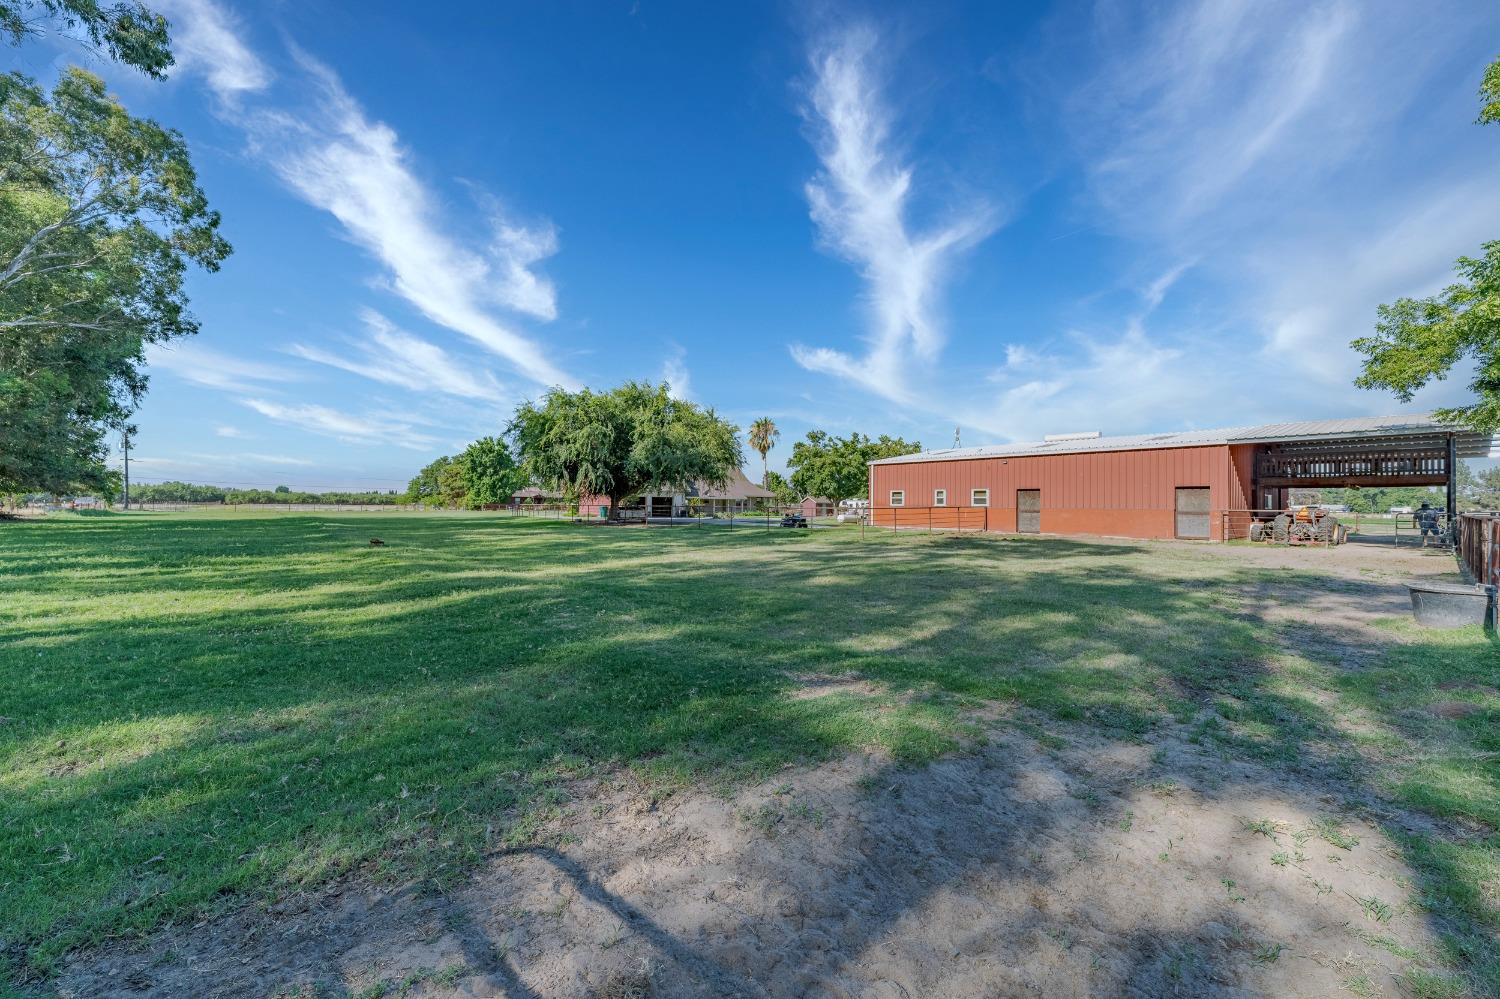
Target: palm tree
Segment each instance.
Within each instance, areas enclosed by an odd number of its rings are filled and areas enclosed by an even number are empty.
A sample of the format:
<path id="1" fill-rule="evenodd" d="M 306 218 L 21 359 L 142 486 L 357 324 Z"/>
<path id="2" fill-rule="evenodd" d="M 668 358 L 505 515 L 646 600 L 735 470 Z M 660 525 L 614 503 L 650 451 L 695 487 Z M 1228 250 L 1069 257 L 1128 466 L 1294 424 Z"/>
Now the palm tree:
<path id="1" fill-rule="evenodd" d="M 771 417 L 764 417 L 754 421 L 750 426 L 749 437 L 750 446 L 762 455 L 763 465 L 762 487 L 768 481 L 767 454 L 781 434 Z"/>

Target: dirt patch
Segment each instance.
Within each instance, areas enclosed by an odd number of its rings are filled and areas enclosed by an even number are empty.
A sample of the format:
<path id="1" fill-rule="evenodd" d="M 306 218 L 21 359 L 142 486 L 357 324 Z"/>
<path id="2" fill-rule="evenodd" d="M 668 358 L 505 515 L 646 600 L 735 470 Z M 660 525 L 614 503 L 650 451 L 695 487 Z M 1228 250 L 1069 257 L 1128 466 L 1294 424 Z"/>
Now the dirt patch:
<path id="1" fill-rule="evenodd" d="M 1429 710 L 1435 716 L 1447 719 L 1454 719 L 1466 717 L 1477 713 L 1481 710 L 1478 705 L 1460 701 L 1441 701 L 1430 705 Z"/>
<path id="2" fill-rule="evenodd" d="M 795 700 L 807 700 L 836 695 L 871 698 L 887 695 L 887 688 L 857 675 L 833 675 L 809 674 L 793 676 L 798 686 L 788 695 Z"/>
<path id="3" fill-rule="evenodd" d="M 1424 952 L 1435 945 L 1410 903 L 1409 875 L 1379 831 L 1253 767 L 1224 764 L 1180 743 L 1156 747 L 1095 741 L 1068 730 L 1069 749 L 1052 752 L 1025 735 L 1002 731 L 977 752 L 912 770 L 869 756 L 791 772 L 729 798 L 690 792 L 659 801 L 628 778 L 572 788 L 575 802 L 545 845 L 498 855 L 459 890 L 446 896 L 348 889 L 157 934 L 144 948 L 79 955 L 56 983 L 63 995 L 145 996 L 349 993 L 383 984 L 411 995 L 625 996 L 630 995 L 987 996 L 1000 994 L 1231 995 L 1330 995 L 1354 975 L 1389 983 L 1400 952 Z"/>

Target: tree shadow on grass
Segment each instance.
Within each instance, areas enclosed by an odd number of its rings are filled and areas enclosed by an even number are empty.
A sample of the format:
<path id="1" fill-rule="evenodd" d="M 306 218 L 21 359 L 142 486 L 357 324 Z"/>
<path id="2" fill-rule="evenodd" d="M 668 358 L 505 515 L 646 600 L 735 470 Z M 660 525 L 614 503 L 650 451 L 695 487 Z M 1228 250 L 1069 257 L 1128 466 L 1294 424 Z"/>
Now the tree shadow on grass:
<path id="1" fill-rule="evenodd" d="M 1340 748 L 1346 736 L 1326 708 L 1272 683 L 1282 630 L 1235 596 L 1261 587 L 1266 571 L 1154 561 L 1145 546 L 909 536 L 866 544 L 757 532 L 589 532 L 546 524 L 475 520 L 381 524 L 391 549 L 345 556 L 350 527 L 336 516 L 198 524 L 180 544 L 164 522 L 142 540 L 115 525 L 72 527 L 31 562 L 107 545 L 122 567 L 151 565 L 170 574 L 173 592 L 207 588 L 224 599 L 192 614 L 150 602 L 129 617 L 5 627 L 0 661 L 11 684 L 0 748 L 11 765 L 4 827 L 45 830 L 6 849 L 4 880 L 20 884 L 17 959 L 42 963 L 106 931 L 145 932 L 168 916 L 211 905 L 222 891 L 284 891 L 349 872 L 451 881 L 499 844 L 524 840 L 549 810 L 558 781 L 602 767 L 633 766 L 663 782 L 764 775 L 787 762 L 822 759 L 874 745 L 910 761 L 930 760 L 962 740 L 964 708 L 1011 701 L 1130 740 L 1213 719 L 1195 738 L 1349 787 L 1360 783 Z M 790 698 L 804 676 L 866 676 L 892 691 L 879 705 Z M 46 577 L 41 585 L 52 598 L 85 599 L 87 581 Z M 249 548 L 227 572 L 211 563 L 230 544 Z M 1384 588 L 1338 579 L 1352 599 Z M 336 569 L 319 568 L 307 555 L 349 559 Z M 136 594 L 160 593 L 162 581 L 138 580 Z M 254 596 L 281 593 L 286 601 L 256 607 Z M 892 919 L 923 895 L 893 903 Z"/>

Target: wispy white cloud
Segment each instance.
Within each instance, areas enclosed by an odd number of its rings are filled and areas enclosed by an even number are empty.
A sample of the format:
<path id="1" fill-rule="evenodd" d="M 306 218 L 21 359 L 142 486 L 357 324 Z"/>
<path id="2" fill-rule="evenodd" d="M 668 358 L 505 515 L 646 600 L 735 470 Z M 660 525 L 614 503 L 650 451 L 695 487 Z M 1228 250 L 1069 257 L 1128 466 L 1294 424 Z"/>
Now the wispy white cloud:
<path id="1" fill-rule="evenodd" d="M 1463 390 L 1453 382 L 1432 386 L 1408 405 L 1351 384 L 1360 362 L 1347 343 L 1372 328 L 1378 303 L 1433 290 L 1451 274 L 1452 259 L 1491 234 L 1500 209 L 1492 155 L 1481 154 L 1469 124 L 1477 66 L 1463 51 L 1483 23 L 1500 29 L 1500 16 L 1440 1 L 1438 11 L 1375 9 L 1343 0 L 1238 0 L 1140 7 L 1099 0 L 1092 19 L 1069 19 L 1093 34 L 1079 47 L 1041 50 L 1037 59 L 1065 70 L 1052 107 L 1070 134 L 1089 188 L 1083 206 L 1093 225 L 1125 240 L 1135 269 L 1158 261 L 1159 277 L 1139 287 L 1139 306 L 1120 309 L 1078 333 L 1039 337 L 989 374 L 994 397 L 958 397 L 968 421 L 997 435 L 1027 437 L 1080 428 L 1120 433 L 1350 413 L 1387 413 L 1451 403 Z M 1190 269 L 1195 285 L 1165 318 L 1156 312 Z M 1441 158 L 1413 156 L 1412 149 L 1425 143 L 1445 151 Z"/>
<path id="2" fill-rule="evenodd" d="M 242 398 L 242 403 L 262 415 L 279 423 L 350 443 L 372 445 L 388 444 L 418 450 L 427 449 L 437 438 L 416 431 L 410 422 L 374 414 L 354 415 L 318 404 L 296 403 L 290 404 L 255 398 Z"/>
<path id="3" fill-rule="evenodd" d="M 176 72 L 200 73 L 220 100 L 231 102 L 243 94 L 264 90 L 274 80 L 271 71 L 240 39 L 241 27 L 227 10 L 207 0 L 161 0 L 155 5 L 170 19 Z"/>
<path id="4" fill-rule="evenodd" d="M 216 111 L 224 120 L 245 129 L 252 151 L 300 198 L 337 218 L 349 239 L 385 265 L 388 287 L 435 323 L 471 338 L 507 360 L 521 375 L 539 384 L 573 386 L 576 382 L 549 358 L 539 343 L 500 314 L 506 311 L 548 322 L 557 316 L 556 289 L 536 266 L 558 250 L 557 232 L 551 221 L 523 222 L 482 191 L 475 194 L 489 220 L 489 232 L 483 238 L 471 239 L 444 221 L 435 197 L 414 170 L 409 153 L 392 127 L 369 116 L 328 66 L 290 45 L 297 72 L 284 90 L 298 94 L 297 103 L 274 105 L 265 99 L 252 103 L 240 99 L 256 92 L 268 99 L 271 75 L 244 40 L 232 18 L 213 0 L 170 0 L 174 24 L 184 46 L 184 68 L 201 73 L 222 104 Z"/>
<path id="5" fill-rule="evenodd" d="M 1359 20 L 1359 7 L 1345 0 L 1264 4 L 1245 0 L 1219 0 L 1126 12 L 1106 1 L 1096 7 L 1097 48 L 1090 53 L 1098 70 L 1066 101 L 1065 115 L 1083 149 L 1095 195 L 1109 212 L 1137 226 L 1159 230 L 1185 226 L 1257 183 L 1316 171 L 1358 139 L 1359 125 L 1369 108 L 1348 89 L 1348 44 Z M 1323 144 L 1316 157 L 1289 155 L 1314 135 Z M 1340 94 L 1343 114 L 1331 114 L 1325 100 L 1331 87 Z"/>
<path id="6" fill-rule="evenodd" d="M 468 246 L 442 226 L 430 192 L 411 169 L 410 158 L 392 127 L 370 119 L 329 68 L 300 52 L 296 56 L 311 105 L 302 112 L 273 111 L 256 114 L 249 119 L 252 147 L 297 195 L 338 218 L 349 238 L 387 266 L 390 287 L 433 322 L 469 337 L 508 360 L 524 376 L 540 384 L 574 384 L 534 341 L 495 314 L 497 306 L 547 321 L 557 316 L 555 287 L 533 268 L 557 249 L 556 234 L 549 222 L 529 227 L 508 219 L 496 219 L 488 246 L 482 250 Z"/>
<path id="7" fill-rule="evenodd" d="M 174 457 L 145 457 L 131 456 L 132 464 L 152 465 L 181 464 L 192 462 L 206 462 L 225 467 L 231 467 L 248 462 L 259 464 L 304 467 L 311 467 L 315 464 L 312 460 L 283 455 L 252 452 L 182 452 Z"/>
<path id="8" fill-rule="evenodd" d="M 298 381 L 300 377 L 296 372 L 283 366 L 249 360 L 208 347 L 194 340 L 183 340 L 168 345 L 158 344 L 149 345 L 146 350 L 148 372 L 166 372 L 186 382 L 208 388 L 236 391 L 264 391 L 266 383 L 279 384 Z"/>
<path id="9" fill-rule="evenodd" d="M 239 428 L 231 425 L 219 424 L 215 429 L 216 436 L 235 439 L 244 438 L 251 436 Z"/>
<path id="10" fill-rule="evenodd" d="M 227 456 L 235 459 L 259 463 L 290 466 L 310 467 L 316 463 L 310 460 L 282 455 L 267 454 L 255 452 L 244 452 Z"/>
<path id="11" fill-rule="evenodd" d="M 659 378 L 670 386 L 671 394 L 676 398 L 683 400 L 692 400 L 691 376 L 686 364 L 686 350 L 679 345 L 674 345 L 672 352 L 663 361 Z"/>
<path id="12" fill-rule="evenodd" d="M 453 396 L 498 402 L 506 396 L 505 391 L 490 372 L 458 361 L 436 345 L 398 328 L 378 312 L 367 309 L 360 314 L 366 331 L 363 338 L 350 340 L 356 356 L 346 356 L 317 346 L 299 343 L 288 348 L 288 352 L 305 359 L 351 372 L 373 380 L 419 392 L 437 392 Z"/>
<path id="13" fill-rule="evenodd" d="M 805 186 L 812 216 L 827 247 L 856 266 L 867 283 L 870 324 L 865 355 L 857 357 L 835 348 L 795 346 L 792 355 L 804 367 L 850 379 L 885 397 L 905 401 L 913 395 L 908 380 L 912 361 L 935 362 L 944 341 L 937 300 L 949 270 L 961 253 L 994 230 L 997 215 L 988 205 L 965 205 L 948 220 L 917 233 L 907 223 L 914 171 L 892 146 L 890 112 L 883 100 L 875 63 L 879 39 L 872 27 L 849 28 L 817 45 L 811 55 L 813 80 L 807 113 L 823 170 Z"/>

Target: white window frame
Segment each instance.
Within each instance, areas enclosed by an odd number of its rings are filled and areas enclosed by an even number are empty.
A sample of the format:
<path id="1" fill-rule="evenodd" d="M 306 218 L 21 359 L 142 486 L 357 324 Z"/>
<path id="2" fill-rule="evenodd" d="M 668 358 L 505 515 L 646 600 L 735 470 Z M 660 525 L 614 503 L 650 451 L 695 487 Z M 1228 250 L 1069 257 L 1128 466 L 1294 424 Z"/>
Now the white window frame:
<path id="1" fill-rule="evenodd" d="M 933 502 L 933 507 L 946 507 L 947 503 L 947 490 L 943 488 L 934 489 Z"/>
<path id="2" fill-rule="evenodd" d="M 971 506 L 978 507 L 988 507 L 990 503 L 990 490 L 986 488 L 975 488 L 971 490 Z"/>
<path id="3" fill-rule="evenodd" d="M 904 507 L 904 490 L 891 490 L 889 495 L 890 497 L 890 505 L 893 507 Z"/>

